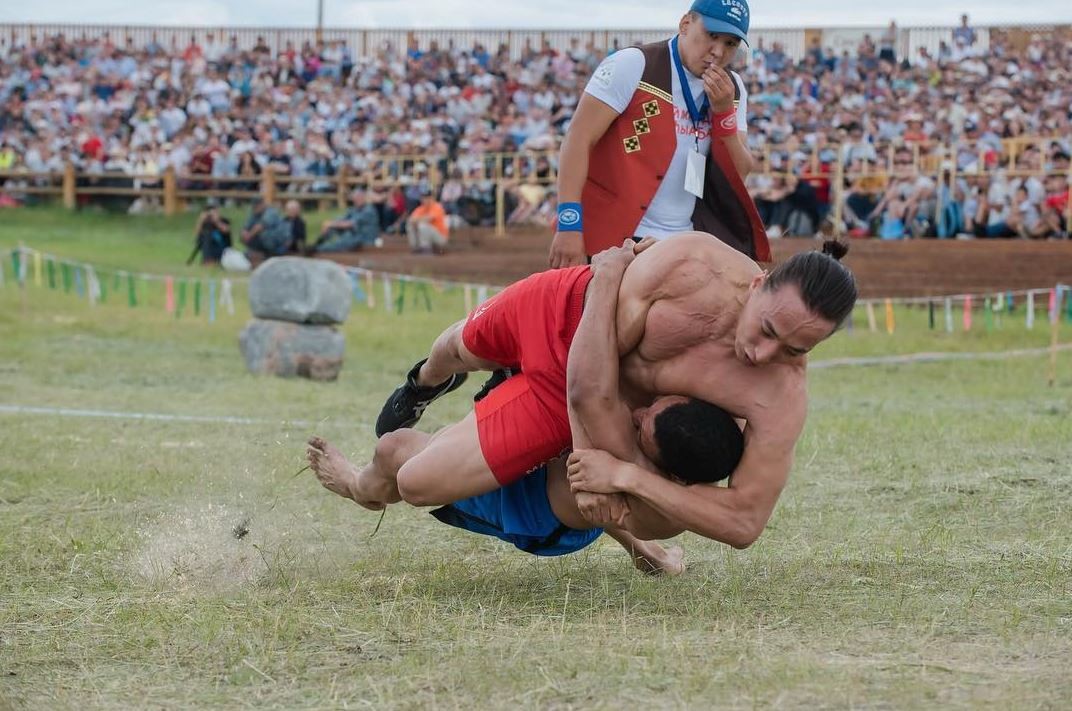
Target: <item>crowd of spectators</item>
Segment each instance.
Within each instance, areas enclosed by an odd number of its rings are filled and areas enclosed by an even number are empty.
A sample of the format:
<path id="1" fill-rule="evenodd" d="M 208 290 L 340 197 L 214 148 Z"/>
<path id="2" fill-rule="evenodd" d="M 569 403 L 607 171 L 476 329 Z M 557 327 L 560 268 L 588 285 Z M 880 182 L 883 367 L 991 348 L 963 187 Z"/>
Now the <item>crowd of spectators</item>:
<path id="1" fill-rule="evenodd" d="M 762 167 L 748 182 L 772 233 L 809 234 L 838 213 L 849 233 L 895 239 L 911 236 L 1067 236 L 1068 160 L 1072 149 L 1072 39 L 1058 32 L 1032 36 L 1020 47 L 1009 34 L 991 30 L 988 49 L 978 47 L 978 35 L 964 15 L 950 45 L 943 42 L 935 57 L 922 48 L 912 57 L 896 56 L 898 30 L 894 24 L 876 42 L 866 35 L 855 51 L 836 55 L 815 42 L 800 63 L 791 62 L 777 43 L 768 51 L 757 45 L 745 76 L 750 85 L 749 142 Z M 841 213 L 835 209 L 833 182 L 844 179 Z"/>
<path id="2" fill-rule="evenodd" d="M 153 186 L 170 166 L 188 190 L 209 187 L 215 179 L 230 178 L 229 189 L 256 191 L 264 171 L 297 179 L 290 188 L 315 193 L 335 193 L 333 178 L 345 169 L 351 175 L 374 175 L 390 188 L 383 199 L 411 212 L 435 182 L 445 209 L 473 224 L 495 219 L 496 179 L 504 186 L 511 221 L 544 220 L 549 215 L 557 147 L 584 86 L 604 53 L 576 38 L 567 51 L 528 46 L 514 59 L 506 46 L 381 47 L 370 56 L 358 56 L 343 40 L 272 49 L 261 39 L 247 47 L 210 32 L 164 46 L 154 38 L 144 46 L 107 35 L 84 41 L 57 35 L 21 43 L 0 37 L 0 171 L 59 172 L 68 163 L 92 181 L 127 176 L 124 185 Z M 1067 180 L 1051 174 L 1067 165 L 1072 131 L 1072 42 L 1056 31 L 1021 42 L 993 30 L 984 52 L 967 18 L 935 55 L 899 56 L 899 30 L 894 24 L 877 39 L 867 36 L 854 51 L 833 52 L 817 40 L 797 62 L 777 43 L 744 48 L 737 68 L 749 89 L 748 144 L 761 166 L 748 182 L 772 233 L 812 234 L 840 213 L 846 230 L 892 238 L 925 233 L 1047 236 L 1064 232 L 1060 195 L 1067 202 Z M 1024 136 L 1051 136 L 1010 155 L 1008 140 Z M 535 151 L 534 159 L 514 163 L 493 156 L 518 151 Z M 840 211 L 831 204 L 836 195 L 845 195 Z"/>

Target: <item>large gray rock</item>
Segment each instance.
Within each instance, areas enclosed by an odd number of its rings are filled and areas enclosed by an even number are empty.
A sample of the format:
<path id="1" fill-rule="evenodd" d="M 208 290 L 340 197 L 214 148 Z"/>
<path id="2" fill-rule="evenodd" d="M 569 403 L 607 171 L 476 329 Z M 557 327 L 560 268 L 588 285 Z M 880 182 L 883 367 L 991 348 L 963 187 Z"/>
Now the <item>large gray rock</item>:
<path id="1" fill-rule="evenodd" d="M 267 374 L 285 377 L 299 376 L 321 381 L 336 380 L 342 367 L 344 352 L 344 337 L 331 326 L 297 324 L 280 321 L 254 319 L 248 323 L 240 335 L 240 348 L 248 369 L 254 374 Z"/>
<path id="2" fill-rule="evenodd" d="M 312 324 L 342 324 L 348 316 L 352 300 L 350 280 L 343 268 L 333 262 L 299 257 L 277 257 L 268 260 L 256 269 L 252 276 L 249 289 L 249 298 L 253 315 L 258 318 Z"/>

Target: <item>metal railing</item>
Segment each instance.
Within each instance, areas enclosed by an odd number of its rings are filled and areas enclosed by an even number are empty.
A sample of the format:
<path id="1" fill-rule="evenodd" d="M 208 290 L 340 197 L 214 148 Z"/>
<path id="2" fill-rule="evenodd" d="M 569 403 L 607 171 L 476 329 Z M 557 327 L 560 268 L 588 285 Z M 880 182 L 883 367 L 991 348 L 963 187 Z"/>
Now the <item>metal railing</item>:
<path id="1" fill-rule="evenodd" d="M 444 50 L 451 47 L 468 48 L 479 42 L 492 54 L 502 45 L 507 47 L 513 60 L 520 58 L 528 48 L 537 52 L 545 45 L 560 51 L 589 45 L 600 51 L 663 39 L 673 34 L 675 28 L 602 29 L 397 29 L 326 28 L 321 31 L 306 27 L 168 26 L 54 23 L 0 24 L 0 50 L 62 34 L 71 40 L 108 40 L 122 48 L 130 44 L 139 50 L 154 41 L 165 49 L 181 52 L 193 38 L 203 46 L 210 36 L 225 47 L 233 38 L 240 49 L 249 50 L 260 43 L 276 53 L 290 43 L 297 49 L 305 43 L 345 41 L 356 57 L 371 56 L 389 45 L 395 48 L 417 47 L 426 51 L 434 45 Z M 824 48 L 853 51 L 866 34 L 877 43 L 887 28 L 883 26 L 868 27 L 786 28 L 753 28 L 750 34 L 750 46 L 771 48 L 775 42 L 780 43 L 789 57 L 799 61 L 816 36 Z M 935 56 L 941 42 L 952 43 L 953 26 L 898 27 L 896 47 L 900 58 L 913 57 L 922 46 Z M 1034 33 L 1069 32 L 1070 25 L 1039 25 L 976 26 L 978 50 L 986 51 L 994 31 L 1022 36 Z"/>

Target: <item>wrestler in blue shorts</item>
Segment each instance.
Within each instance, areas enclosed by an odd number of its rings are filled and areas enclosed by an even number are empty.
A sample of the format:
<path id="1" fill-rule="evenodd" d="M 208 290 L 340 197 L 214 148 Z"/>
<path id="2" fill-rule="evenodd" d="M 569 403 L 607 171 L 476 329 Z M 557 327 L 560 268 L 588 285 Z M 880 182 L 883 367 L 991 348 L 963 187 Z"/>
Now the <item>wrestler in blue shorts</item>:
<path id="1" fill-rule="evenodd" d="M 470 498 L 433 510 L 431 514 L 444 523 L 469 531 L 498 538 L 525 552 L 541 556 L 559 556 L 579 551 L 594 542 L 603 532 L 603 528 L 580 529 L 572 528 L 561 522 L 553 510 L 548 490 L 548 466 L 544 465 L 514 483 L 483 495 Z"/>

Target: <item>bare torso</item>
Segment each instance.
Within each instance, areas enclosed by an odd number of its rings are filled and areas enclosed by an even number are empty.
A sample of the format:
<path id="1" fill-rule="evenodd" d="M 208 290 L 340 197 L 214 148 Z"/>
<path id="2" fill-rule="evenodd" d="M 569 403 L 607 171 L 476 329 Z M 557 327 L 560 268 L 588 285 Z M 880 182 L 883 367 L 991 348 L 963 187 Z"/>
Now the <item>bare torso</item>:
<path id="1" fill-rule="evenodd" d="M 632 406 L 644 406 L 660 395 L 684 395 L 706 400 L 760 428 L 777 427 L 779 405 L 804 397 L 805 372 L 803 366 L 781 365 L 751 366 L 735 353 L 735 337 L 739 314 L 748 296 L 749 283 L 761 272 L 753 261 L 705 233 L 692 233 L 673 238 L 683 242 L 658 244 L 631 263 L 622 282 L 617 316 L 621 362 L 622 393 Z M 648 257 L 667 247 L 677 247 L 670 269 L 648 274 Z M 660 269 L 668 262 L 663 254 Z"/>

